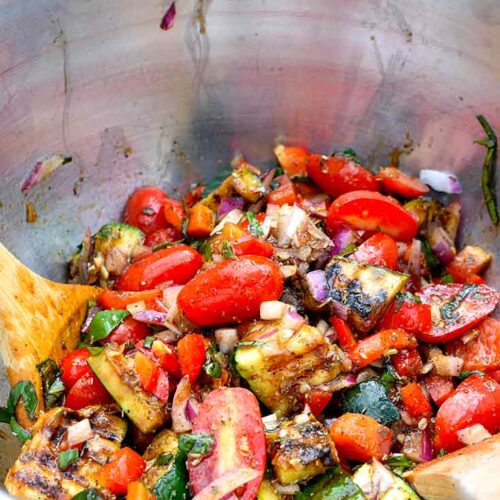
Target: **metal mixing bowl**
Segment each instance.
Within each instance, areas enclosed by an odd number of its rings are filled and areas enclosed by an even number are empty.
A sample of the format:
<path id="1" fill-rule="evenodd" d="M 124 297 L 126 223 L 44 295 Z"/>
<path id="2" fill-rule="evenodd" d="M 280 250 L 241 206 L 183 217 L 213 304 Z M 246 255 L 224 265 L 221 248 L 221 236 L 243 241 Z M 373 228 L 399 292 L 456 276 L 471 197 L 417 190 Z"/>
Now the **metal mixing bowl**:
<path id="1" fill-rule="evenodd" d="M 128 194 L 138 185 L 158 184 L 170 192 L 200 178 L 208 179 L 239 150 L 257 164 L 272 160 L 272 146 L 277 138 L 304 144 L 324 153 L 350 145 L 371 167 L 386 163 L 393 148 L 413 151 L 400 162 L 411 171 L 430 167 L 458 172 L 465 191 L 462 199 L 466 213 L 461 240 L 478 243 L 499 254 L 483 203 L 480 187 L 480 168 L 485 150 L 472 142 L 484 136 L 474 117 L 482 112 L 500 132 L 500 2 L 493 0 L 351 0 L 178 0 L 174 28 L 163 32 L 158 25 L 170 1 L 118 0 L 0 0 L 0 239 L 29 267 L 52 279 L 64 279 L 64 263 L 88 226 L 94 230 L 108 220 L 118 218 Z M 19 187 L 39 158 L 58 152 L 74 159 L 24 196 Z M 3 425 L 0 437 L 0 473 L 2 477 L 15 456 L 17 446 Z M 38 212 L 38 223 L 26 224 L 26 204 L 32 204 Z M 9 389 L 3 380 L 0 397 L 4 402 Z"/>

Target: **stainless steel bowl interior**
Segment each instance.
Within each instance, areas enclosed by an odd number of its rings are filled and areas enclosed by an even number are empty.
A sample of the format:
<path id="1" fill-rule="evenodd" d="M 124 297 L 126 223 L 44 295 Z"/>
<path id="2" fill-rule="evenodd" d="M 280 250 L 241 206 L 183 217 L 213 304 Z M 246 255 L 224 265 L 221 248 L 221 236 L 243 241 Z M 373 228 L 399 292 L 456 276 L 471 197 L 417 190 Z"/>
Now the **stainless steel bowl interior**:
<path id="1" fill-rule="evenodd" d="M 139 185 L 160 184 L 171 193 L 195 180 L 207 179 L 239 151 L 258 164 L 272 161 L 272 147 L 277 139 L 303 144 L 325 153 L 350 145 L 373 167 L 387 163 L 389 153 L 396 147 L 412 154 L 400 158 L 403 167 L 413 172 L 426 167 L 458 172 L 464 187 L 463 203 L 466 214 L 461 241 L 483 244 L 498 257 L 497 233 L 490 226 L 480 191 L 480 171 L 484 150 L 472 142 L 483 135 L 474 117 L 482 112 L 500 132 L 500 4 L 494 0 L 409 0 L 401 3 L 388 0 L 216 0 L 178 0 L 174 28 L 164 32 L 158 27 L 169 1 L 114 0 L 2 0 L 0 4 L 0 239 L 25 263 L 44 276 L 64 280 L 64 261 L 81 239 L 85 226 L 94 230 L 108 220 L 118 218 L 128 194 Z M 60 151 L 74 159 L 24 196 L 19 188 L 38 159 Z M 6 427 L 1 427 L 0 472 L 2 477 L 15 455 L 16 446 Z M 27 203 L 37 209 L 38 222 L 28 225 L 25 214 Z M 8 387 L 4 380 L 0 397 L 5 402 Z M 499 273 L 496 263 L 489 276 Z"/>

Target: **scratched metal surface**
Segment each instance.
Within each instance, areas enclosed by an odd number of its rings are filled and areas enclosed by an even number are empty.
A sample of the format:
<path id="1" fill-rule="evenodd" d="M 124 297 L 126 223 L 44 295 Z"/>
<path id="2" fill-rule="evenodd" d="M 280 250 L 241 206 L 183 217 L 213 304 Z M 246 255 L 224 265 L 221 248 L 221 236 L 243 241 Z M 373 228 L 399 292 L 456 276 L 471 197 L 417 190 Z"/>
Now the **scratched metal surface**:
<path id="1" fill-rule="evenodd" d="M 253 0 L 179 0 L 174 29 L 164 33 L 158 26 L 168 2 L 133 0 L 0 0 L 0 240 L 25 263 L 44 276 L 64 279 L 64 260 L 72 251 L 87 226 L 94 230 L 106 221 L 118 218 L 128 194 L 136 185 L 159 184 L 169 192 L 194 180 L 208 178 L 238 150 L 257 163 L 270 160 L 276 138 L 302 143 L 325 153 L 344 146 L 354 147 L 370 166 L 383 165 L 392 149 L 410 143 L 412 155 L 402 158 L 402 165 L 412 171 L 422 168 L 439 168 L 458 172 L 466 190 L 463 199 L 466 215 L 462 241 L 481 242 L 498 256 L 497 234 L 489 226 L 479 187 L 483 150 L 471 142 L 483 135 L 473 116 L 483 112 L 500 131 L 500 4 L 494 0 L 409 0 L 402 2 L 383 0 Z M 56 151 L 69 155 L 74 159 L 24 196 L 19 188 L 38 158 Z M 0 477 L 12 461 L 16 447 L 6 428 L 0 429 Z M 34 204 L 39 218 L 36 224 L 25 223 L 25 204 Z M 4 380 L 0 396 L 4 402 L 7 389 Z"/>

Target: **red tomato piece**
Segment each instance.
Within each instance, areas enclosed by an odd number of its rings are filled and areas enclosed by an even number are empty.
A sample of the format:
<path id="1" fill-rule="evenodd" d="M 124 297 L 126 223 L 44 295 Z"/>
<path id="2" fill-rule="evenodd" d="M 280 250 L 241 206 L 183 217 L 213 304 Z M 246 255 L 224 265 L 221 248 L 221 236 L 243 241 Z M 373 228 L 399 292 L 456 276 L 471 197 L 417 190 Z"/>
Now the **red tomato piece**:
<path id="1" fill-rule="evenodd" d="M 200 375 L 206 356 L 206 348 L 204 336 L 200 334 L 188 334 L 181 338 L 177 344 L 178 358 L 180 369 L 182 375 L 188 375 L 191 384 L 194 384 Z"/>
<path id="2" fill-rule="evenodd" d="M 425 385 L 431 399 L 438 407 L 451 396 L 454 391 L 453 379 L 449 376 L 433 375 L 427 375 L 424 380 Z"/>
<path id="3" fill-rule="evenodd" d="M 384 329 L 397 328 L 401 328 L 413 334 L 418 338 L 422 335 L 428 335 L 432 329 L 431 307 L 427 304 L 420 303 L 409 300 L 403 300 L 402 302 L 394 301 L 390 306 L 380 323 L 380 327 Z"/>
<path id="4" fill-rule="evenodd" d="M 309 407 L 312 413 L 317 417 L 322 414 L 324 410 L 332 398 L 332 393 L 312 389 L 309 393 L 306 394 L 306 403 Z"/>
<path id="5" fill-rule="evenodd" d="M 177 303 L 188 319 L 194 323 L 203 326 L 210 326 L 229 323 L 236 323 L 258 318 L 260 311 L 260 304 L 264 301 L 279 299 L 282 293 L 284 280 L 279 267 L 276 263 L 262 256 L 243 256 L 236 260 L 228 259 L 200 273 L 184 286 L 178 296 Z"/>
<path id="6" fill-rule="evenodd" d="M 500 385 L 488 376 L 472 375 L 464 380 L 455 390 L 453 394 L 442 404 L 437 413 L 435 423 L 435 450 L 445 449 L 449 453 L 465 446 L 458 438 L 457 432 L 475 424 L 481 424 L 492 434 L 497 433 L 500 428 Z"/>
<path id="7" fill-rule="evenodd" d="M 181 240 L 183 236 L 181 232 L 172 226 L 169 225 L 168 227 L 156 230 L 150 233 L 146 236 L 144 244 L 149 247 L 154 247 L 163 243 L 177 241 Z"/>
<path id="8" fill-rule="evenodd" d="M 431 305 L 431 312 L 433 327 L 429 333 L 420 333 L 419 340 L 431 343 L 440 343 L 454 340 L 479 323 L 495 309 L 499 299 L 499 294 L 493 289 L 484 285 L 446 284 L 448 285 L 430 285 L 423 288 L 418 294 L 423 303 Z"/>
<path id="9" fill-rule="evenodd" d="M 67 394 L 64 406 L 76 410 L 80 409 L 87 406 L 98 404 L 106 404 L 112 402 L 112 398 L 99 380 L 93 372 L 89 372 L 84 374 L 71 388 Z"/>
<path id="10" fill-rule="evenodd" d="M 259 255 L 265 257 L 271 257 L 274 253 L 275 250 L 273 245 L 265 241 L 259 239 L 250 235 L 244 236 L 231 243 L 231 245 L 233 252 L 236 256 L 249 255 Z"/>
<path id="11" fill-rule="evenodd" d="M 105 309 L 112 309 L 125 310 L 128 305 L 141 301 L 148 302 L 162 296 L 162 291 L 158 289 L 152 290 L 148 290 L 137 292 L 119 292 L 106 289 L 97 298 L 97 303 Z"/>
<path id="12" fill-rule="evenodd" d="M 429 192 L 429 187 L 418 179 L 402 172 L 398 168 L 392 167 L 388 167 L 381 169 L 377 176 L 382 182 L 385 191 L 390 194 L 394 194 L 406 198 L 415 198 L 423 195 Z"/>
<path id="13" fill-rule="evenodd" d="M 500 320 L 493 318 L 487 318 L 478 326 L 478 335 L 474 337 L 464 344 L 461 340 L 457 340 L 445 345 L 446 353 L 462 358 L 464 361 L 463 370 L 495 370 L 500 369 Z"/>
<path id="14" fill-rule="evenodd" d="M 99 473 L 98 479 L 100 484 L 105 488 L 109 490 L 116 495 L 125 495 L 129 484 L 139 479 L 146 467 L 146 462 L 140 455 L 130 448 L 126 447 L 119 450 L 114 454 L 112 460 L 105 465 Z"/>
<path id="15" fill-rule="evenodd" d="M 129 316 L 108 335 L 104 341 L 106 343 L 113 342 L 117 344 L 121 344 L 130 343 L 135 344 L 146 337 L 151 334 L 151 332 L 147 325 L 136 320 Z"/>
<path id="16" fill-rule="evenodd" d="M 393 270 L 397 270 L 398 252 L 396 240 L 385 234 L 381 233 L 376 233 L 360 245 L 354 253 L 353 253 L 348 257 L 356 260 L 366 262 L 372 265 L 381 266 Z"/>
<path id="17" fill-rule="evenodd" d="M 349 326 L 346 321 L 341 318 L 336 316 L 331 316 L 330 321 L 335 330 L 337 334 L 337 338 L 339 346 L 343 349 L 348 349 L 356 344 L 356 340 Z"/>
<path id="18" fill-rule="evenodd" d="M 202 460 L 188 460 L 187 466 L 189 471 L 190 485 L 195 495 L 225 473 L 238 468 L 250 468 L 258 471 L 260 475 L 240 488 L 237 495 L 240 500 L 254 500 L 264 475 L 266 464 L 266 455 L 265 440 L 258 401 L 249 390 L 242 388 L 222 388 L 211 392 L 204 400 L 200 406 L 198 414 L 193 423 L 192 433 L 209 433 L 213 435 L 215 440 L 211 453 Z"/>
<path id="19" fill-rule="evenodd" d="M 298 176 L 299 177 L 303 177 L 307 175 L 307 164 L 309 160 L 310 153 L 307 149 L 302 147 L 279 145 L 275 147 L 274 152 L 280 165 L 286 174 L 291 178 Z"/>
<path id="20" fill-rule="evenodd" d="M 423 417 L 430 418 L 433 414 L 433 410 L 420 384 L 414 382 L 401 387 L 400 392 L 404 407 L 410 416 L 416 419 L 419 419 Z"/>
<path id="21" fill-rule="evenodd" d="M 142 387 L 145 391 L 149 392 L 153 392 L 156 386 L 158 379 L 159 375 L 159 371 L 154 361 L 149 357 L 139 351 L 135 354 L 134 361 L 134 368 L 137 374 Z"/>
<path id="22" fill-rule="evenodd" d="M 187 282 L 196 274 L 203 264 L 203 260 L 200 254 L 190 246 L 184 245 L 162 249 L 145 256 L 130 265 L 120 277 L 117 283 L 116 288 L 121 291 L 137 291 L 150 289 L 162 283 L 169 282 L 173 284 L 183 284 Z"/>
<path id="23" fill-rule="evenodd" d="M 164 343 L 160 340 L 156 340 L 152 342 L 151 351 L 158 361 L 161 368 L 170 374 L 180 379 L 182 375 L 178 360 L 176 353 L 172 347 Z"/>
<path id="24" fill-rule="evenodd" d="M 87 360 L 91 355 L 88 349 L 82 348 L 73 351 L 63 357 L 60 363 L 61 377 L 67 391 L 71 389 L 82 376 L 91 372 L 90 366 L 88 365 Z"/>
<path id="25" fill-rule="evenodd" d="M 357 343 L 348 350 L 348 354 L 352 361 L 355 369 L 359 369 L 365 367 L 384 356 L 386 352 L 392 349 L 401 350 L 399 349 L 416 348 L 417 343 L 415 338 L 403 330 L 399 329 L 384 330 L 365 338 Z"/>
<path id="26" fill-rule="evenodd" d="M 486 374 L 496 381 L 496 382 L 500 384 L 500 369 L 495 369 L 497 370 L 487 370 Z"/>
<path id="27" fill-rule="evenodd" d="M 295 204 L 296 198 L 296 194 L 294 186 L 286 175 L 275 178 L 280 184 L 280 186 L 274 190 L 269 193 L 266 197 L 268 203 L 281 206 L 286 204 L 291 205 Z"/>
<path id="28" fill-rule="evenodd" d="M 419 353 L 416 349 L 403 349 L 396 354 L 392 356 L 392 362 L 395 369 L 398 374 L 403 377 L 417 377 L 420 373 L 423 367 L 423 363 Z"/>
<path id="29" fill-rule="evenodd" d="M 164 402 L 168 401 L 169 396 L 170 392 L 170 380 L 168 374 L 162 370 L 158 368 L 158 375 L 155 387 L 151 391 L 160 401 Z"/>
<path id="30" fill-rule="evenodd" d="M 146 235 L 158 229 L 165 228 L 167 225 L 163 211 L 163 206 L 167 198 L 165 192 L 158 188 L 154 187 L 144 187 L 136 190 L 129 199 L 126 206 L 124 216 L 124 221 L 129 224 L 137 227 L 143 231 Z"/>
<path id="31" fill-rule="evenodd" d="M 318 155 L 311 155 L 307 164 L 307 170 L 309 175 L 318 186 L 322 188 L 324 192 L 333 197 L 337 197 L 346 193 L 359 190 L 374 191 L 378 191 L 379 187 L 378 181 L 374 175 L 360 165 L 351 160 L 335 156 L 325 157 Z"/>
<path id="32" fill-rule="evenodd" d="M 203 194 L 205 190 L 205 186 L 201 184 L 200 185 L 193 187 L 187 194 L 184 198 L 187 206 L 188 207 L 190 208 L 203 198 Z"/>
<path id="33" fill-rule="evenodd" d="M 327 228 L 333 232 L 342 224 L 352 229 L 370 231 L 379 231 L 390 236 L 398 241 L 410 241 L 416 236 L 418 229 L 417 219 L 414 215 L 405 209 L 393 198 L 369 191 L 364 190 L 350 192 L 339 197 L 330 205 L 326 222 Z"/>

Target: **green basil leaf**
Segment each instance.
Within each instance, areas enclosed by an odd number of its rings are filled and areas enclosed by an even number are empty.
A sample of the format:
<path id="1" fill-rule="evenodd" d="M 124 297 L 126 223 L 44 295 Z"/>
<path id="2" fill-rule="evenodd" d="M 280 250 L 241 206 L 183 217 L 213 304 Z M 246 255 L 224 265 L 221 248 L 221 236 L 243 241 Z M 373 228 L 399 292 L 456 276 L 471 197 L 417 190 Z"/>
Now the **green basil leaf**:
<path id="1" fill-rule="evenodd" d="M 49 358 L 36 366 L 42 380 L 42 389 L 45 408 L 51 408 L 60 403 L 64 394 L 65 388 L 64 384 L 60 378 L 61 374 L 59 369 L 55 361 Z"/>
<path id="2" fill-rule="evenodd" d="M 209 376 L 213 378 L 219 378 L 222 372 L 220 364 L 216 356 L 216 351 L 214 343 L 212 342 L 206 352 L 206 359 L 203 366 L 204 372 Z"/>
<path id="3" fill-rule="evenodd" d="M 152 344 L 155 339 L 153 336 L 147 336 L 144 340 L 144 347 L 150 349 L 152 345 Z"/>
<path id="4" fill-rule="evenodd" d="M 14 417 L 11 417 L 10 422 L 10 427 L 12 431 L 16 436 L 23 444 L 27 441 L 32 437 L 29 431 L 28 431 L 21 426 Z"/>
<path id="5" fill-rule="evenodd" d="M 93 488 L 89 489 L 87 489 L 80 492 L 74 496 L 73 496 L 71 500 L 102 500 L 102 498 L 98 490 Z"/>
<path id="6" fill-rule="evenodd" d="M 395 454 L 390 456 L 389 456 L 385 463 L 385 465 L 389 467 L 394 473 L 400 476 L 403 476 L 403 473 L 410 469 L 416 464 L 404 454 Z"/>
<path id="7" fill-rule="evenodd" d="M 90 325 L 87 339 L 91 344 L 99 340 L 105 339 L 124 319 L 131 314 L 125 310 L 104 310 L 96 313 Z"/>
<path id="8" fill-rule="evenodd" d="M 0 408 L 0 422 L 9 423 L 12 417 L 14 416 L 15 408 L 21 396 L 27 411 L 30 418 L 33 419 L 38 405 L 38 399 L 32 382 L 28 381 L 20 381 L 11 389 L 6 407 Z"/>
<path id="9" fill-rule="evenodd" d="M 66 470 L 69 466 L 77 461 L 79 457 L 79 453 L 77 449 L 68 449 L 70 450 L 63 451 L 60 453 L 59 458 L 59 468 L 62 470 Z"/>
<path id="10" fill-rule="evenodd" d="M 485 374 L 484 372 L 477 370 L 472 370 L 470 371 L 463 371 L 459 374 L 457 378 L 458 378 L 461 380 L 463 380 L 473 375 L 479 375 L 484 376 Z"/>
<path id="11" fill-rule="evenodd" d="M 197 433 L 199 434 L 184 434 L 180 436 L 178 444 L 178 448 L 181 452 L 185 453 L 189 453 L 197 455 L 204 455 L 208 454 L 211 450 L 215 441 L 213 436 L 210 434 Z"/>
<path id="12" fill-rule="evenodd" d="M 338 254 L 340 257 L 344 257 L 352 253 L 356 250 L 356 246 L 354 243 L 350 243 Z"/>
<path id="13" fill-rule="evenodd" d="M 406 302 L 421 303 L 421 299 L 418 297 L 414 295 L 409 292 L 398 292 L 395 297 L 396 303 L 395 312 L 398 312 L 401 308 L 404 302 Z"/>
<path id="14" fill-rule="evenodd" d="M 229 242 L 227 240 L 223 240 L 222 243 L 222 257 L 225 259 L 236 259 L 231 246 Z"/>
<path id="15" fill-rule="evenodd" d="M 161 453 L 156 459 L 154 465 L 159 466 L 168 465 L 172 462 L 174 458 L 174 454 L 172 453 Z"/>
<path id="16" fill-rule="evenodd" d="M 447 284 L 454 283 L 454 281 L 453 277 L 449 274 L 444 274 L 441 278 L 441 284 Z"/>
<path id="17" fill-rule="evenodd" d="M 458 319 L 459 315 L 457 311 L 463 301 L 474 294 L 478 290 L 478 285 L 474 284 L 469 285 L 464 285 L 461 291 L 454 296 L 447 302 L 440 307 L 441 316 L 445 322 L 450 323 L 454 322 Z"/>
<path id="18" fill-rule="evenodd" d="M 262 229 L 261 225 L 257 219 L 256 218 L 254 213 L 250 211 L 245 213 L 249 224 L 249 229 L 251 233 L 255 236 L 259 237 L 263 237 L 264 233 Z"/>

